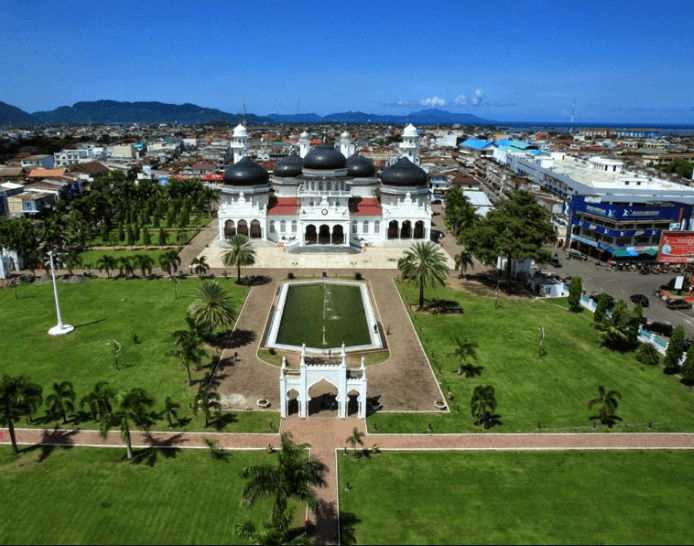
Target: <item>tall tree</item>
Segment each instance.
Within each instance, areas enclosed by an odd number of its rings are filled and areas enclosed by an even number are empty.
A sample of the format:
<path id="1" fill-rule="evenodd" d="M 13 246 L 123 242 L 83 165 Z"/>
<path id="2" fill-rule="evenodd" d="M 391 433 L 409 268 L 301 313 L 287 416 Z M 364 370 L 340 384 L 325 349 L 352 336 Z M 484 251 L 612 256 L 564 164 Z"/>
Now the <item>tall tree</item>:
<path id="1" fill-rule="evenodd" d="M 245 468 L 241 476 L 247 480 L 242 495 L 248 506 L 253 505 L 259 498 L 267 496 L 274 497 L 273 510 L 273 515 L 281 515 L 287 510 L 289 498 L 294 498 L 306 503 L 315 513 L 318 509 L 319 504 L 313 487 L 327 487 L 325 476 L 328 470 L 326 465 L 312 455 L 307 456 L 306 449 L 308 444 L 297 445 L 292 440 L 291 433 L 285 432 L 282 436 L 277 465 L 256 465 Z"/>
<path id="2" fill-rule="evenodd" d="M 620 299 L 614 304 L 611 316 L 596 326 L 601 330 L 602 342 L 609 348 L 622 351 L 634 349 L 638 343 L 638 329 L 640 325 L 642 313 L 642 307 L 638 305 L 630 311 L 625 301 Z"/>
<path id="3" fill-rule="evenodd" d="M 354 452 L 356 452 L 357 445 L 364 446 L 362 438 L 365 434 L 363 432 L 359 431 L 357 427 L 354 427 L 352 432 L 350 436 L 344 441 L 353 447 Z"/>
<path id="4" fill-rule="evenodd" d="M 109 418 L 102 421 L 100 429 L 100 433 L 104 439 L 107 437 L 110 426 L 116 426 L 119 430 L 122 438 L 126 445 L 127 459 L 133 459 L 131 436 L 131 427 L 136 426 L 146 430 L 151 426 L 153 419 L 152 420 L 151 408 L 155 402 L 142 388 L 134 388 L 129 391 L 124 393 L 119 393 L 115 398 L 117 405 L 116 409 L 110 414 Z"/>
<path id="5" fill-rule="evenodd" d="M 136 254 L 133 258 L 141 272 L 143 277 L 147 276 L 148 273 L 151 274 L 154 261 L 150 255 L 144 254 Z"/>
<path id="6" fill-rule="evenodd" d="M 686 353 L 686 358 L 682 366 L 681 371 L 681 379 L 684 384 L 689 385 L 694 385 L 694 343 L 690 343 L 689 347 Z"/>
<path id="7" fill-rule="evenodd" d="M 679 363 L 683 355 L 683 347 L 685 336 L 684 326 L 678 325 L 674 330 L 670 338 L 663 361 L 666 373 L 671 373 L 679 368 Z"/>
<path id="8" fill-rule="evenodd" d="M 224 289 L 217 281 L 203 281 L 198 289 L 198 298 L 191 303 L 189 307 L 190 315 L 196 323 L 207 325 L 211 331 L 220 326 L 225 327 L 233 323 L 236 317 L 236 313 L 228 293 Z"/>
<path id="9" fill-rule="evenodd" d="M 46 403 L 49 415 L 54 418 L 62 418 L 64 424 L 67 423 L 68 414 L 74 412 L 74 403 L 76 396 L 72 382 L 64 381 L 60 383 L 54 382 L 52 387 L 53 391 L 46 399 Z"/>
<path id="10" fill-rule="evenodd" d="M 621 398 L 621 394 L 615 390 L 607 391 L 603 385 L 599 385 L 598 390 L 598 397 L 591 399 L 588 403 L 588 409 L 591 409 L 595 405 L 601 405 L 597 415 L 602 424 L 610 425 L 614 424 L 614 420 L 621 420 L 615 413 L 618 406 L 618 402 Z"/>
<path id="11" fill-rule="evenodd" d="M 187 384 L 192 386 L 192 381 L 190 369 L 190 365 L 193 364 L 197 370 L 202 360 L 207 354 L 205 350 L 201 347 L 204 338 L 209 332 L 209 328 L 206 324 L 198 323 L 189 316 L 185 318 L 189 329 L 179 330 L 173 333 L 177 349 L 172 352 L 172 356 L 181 358 L 187 371 Z"/>
<path id="12" fill-rule="evenodd" d="M 191 263 L 192 268 L 193 267 L 196 274 L 201 277 L 206 275 L 207 271 L 209 270 L 209 266 L 204 255 L 199 258 L 195 258 Z"/>
<path id="13" fill-rule="evenodd" d="M 160 255 L 159 260 L 160 267 L 168 273 L 172 278 L 174 273 L 178 270 L 178 266 L 181 264 L 181 260 L 179 256 L 177 251 L 171 250 Z"/>
<path id="14" fill-rule="evenodd" d="M 106 381 L 101 381 L 96 383 L 92 392 L 80 399 L 80 407 L 84 412 L 85 408 L 94 421 L 102 421 L 107 418 L 113 410 L 113 401 L 115 394 Z"/>
<path id="15" fill-rule="evenodd" d="M 398 260 L 398 267 L 401 273 L 402 279 L 417 284 L 419 288 L 419 310 L 422 310 L 424 306 L 424 290 L 426 286 L 444 285 L 446 276 L 449 270 L 446 264 L 446 257 L 444 253 L 439 250 L 430 242 L 424 243 L 417 243 L 410 249 L 406 251 L 403 257 Z"/>
<path id="16" fill-rule="evenodd" d="M 475 374 L 477 370 L 475 368 L 472 364 L 468 363 L 468 358 L 477 359 L 477 351 L 478 343 L 469 337 L 463 338 L 465 339 L 457 338 L 454 340 L 457 346 L 453 353 L 456 356 L 462 360 L 458 365 L 457 372 L 459 376 L 464 374 L 469 377 Z"/>
<path id="17" fill-rule="evenodd" d="M 210 425 L 210 419 L 213 414 L 219 414 L 221 409 L 220 400 L 220 396 L 216 391 L 217 387 L 206 379 L 200 383 L 198 390 L 195 395 L 192 407 L 194 414 L 197 415 L 199 411 L 202 412 L 205 420 L 205 429 Z"/>
<path id="18" fill-rule="evenodd" d="M 27 377 L 22 375 L 15 377 L 4 375 L 0 381 L 0 424 L 7 426 L 10 438 L 13 455 L 18 453 L 14 424 L 18 420 L 23 416 L 33 415 L 42 403 L 42 387 L 29 381 Z"/>
<path id="19" fill-rule="evenodd" d="M 171 396 L 167 396 L 164 405 L 163 414 L 166 418 L 168 423 L 169 428 L 173 428 L 174 426 L 173 420 L 175 419 L 178 423 L 178 415 L 177 411 L 180 407 L 179 403 L 174 402 Z"/>
<path id="20" fill-rule="evenodd" d="M 483 424 L 485 428 L 488 428 L 491 421 L 491 413 L 496 409 L 497 405 L 494 388 L 490 385 L 479 385 L 474 388 L 470 404 L 472 416 L 476 418 L 475 425 Z"/>
<path id="21" fill-rule="evenodd" d="M 580 304 L 581 297 L 582 293 L 582 280 L 580 276 L 574 276 L 571 280 L 569 290 L 569 295 L 568 302 L 570 311 L 575 312 L 579 312 L 582 308 Z"/>
<path id="22" fill-rule="evenodd" d="M 460 186 L 456 186 L 447 192 L 445 199 L 444 212 L 444 222 L 455 238 L 463 230 L 473 226 L 477 218 L 474 208 L 467 197 L 464 194 Z"/>
<path id="23" fill-rule="evenodd" d="M 105 254 L 96 260 L 96 266 L 100 272 L 105 270 L 107 273 L 107 277 L 110 278 L 110 271 L 117 269 L 117 261 L 115 257 Z"/>
<path id="24" fill-rule="evenodd" d="M 545 263 L 551 261 L 551 253 L 543 249 L 543 245 L 555 241 L 556 237 L 551 221 L 551 214 L 538 204 L 534 195 L 524 190 L 508 192 L 509 199 L 497 202 L 497 209 L 489 212 L 487 216 L 461 232 L 460 239 L 466 247 L 483 263 L 494 263 L 499 256 L 507 259 L 507 272 L 510 277 L 511 260 L 532 259 L 538 262 Z"/>
<path id="25" fill-rule="evenodd" d="M 237 267 L 237 282 L 240 282 L 240 268 L 255 264 L 255 252 L 247 236 L 240 234 L 236 234 L 230 238 L 227 242 L 232 248 L 222 256 L 222 262 L 225 267 L 229 267 L 233 266 Z"/>
<path id="26" fill-rule="evenodd" d="M 593 318 L 595 324 L 600 325 L 606 320 L 607 316 L 608 295 L 604 291 L 598 299 L 596 309 Z"/>

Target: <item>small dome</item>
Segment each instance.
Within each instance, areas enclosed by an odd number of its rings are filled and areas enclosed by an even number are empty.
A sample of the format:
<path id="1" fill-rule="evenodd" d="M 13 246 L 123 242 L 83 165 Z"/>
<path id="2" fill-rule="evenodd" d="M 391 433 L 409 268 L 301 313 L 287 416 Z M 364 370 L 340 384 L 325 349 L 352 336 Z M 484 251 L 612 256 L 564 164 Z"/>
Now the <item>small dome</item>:
<path id="1" fill-rule="evenodd" d="M 427 174 L 423 169 L 412 163 L 408 158 L 403 157 L 395 164 L 385 169 L 381 173 L 381 180 L 383 184 L 394 186 L 425 186 L 427 183 Z"/>
<path id="2" fill-rule="evenodd" d="M 341 135 L 341 139 L 346 139 L 351 138 L 351 134 L 347 131 L 344 131 Z"/>
<path id="3" fill-rule="evenodd" d="M 299 156 L 293 154 L 279 160 L 275 166 L 273 172 L 275 176 L 284 178 L 289 177 L 295 177 L 301 175 L 302 172 L 303 162 Z"/>
<path id="4" fill-rule="evenodd" d="M 224 172 L 223 176 L 224 184 L 234 186 L 250 186 L 267 184 L 269 180 L 269 173 L 260 165 L 254 162 L 249 157 L 245 157 L 237 163 L 227 168 Z"/>
<path id="5" fill-rule="evenodd" d="M 344 168 L 346 163 L 346 159 L 344 155 L 327 142 L 324 142 L 312 150 L 304 157 L 303 162 L 304 167 L 309 169 L 324 170 L 332 170 Z"/>
<path id="6" fill-rule="evenodd" d="M 417 137 L 418 135 L 417 129 L 410 123 L 405 127 L 404 131 L 403 136 L 408 137 Z"/>
<path id="7" fill-rule="evenodd" d="M 303 139 L 309 139 L 310 137 L 309 133 L 307 131 L 303 131 L 300 135 L 300 138 Z"/>
<path id="8" fill-rule="evenodd" d="M 233 137 L 246 137 L 247 135 L 247 131 L 245 127 L 241 124 L 240 124 L 235 127 L 235 128 L 233 132 Z"/>
<path id="9" fill-rule="evenodd" d="M 356 178 L 361 178 L 374 177 L 376 170 L 376 168 L 372 161 L 365 157 L 357 155 L 353 155 L 347 159 L 346 164 L 348 171 L 348 176 Z"/>

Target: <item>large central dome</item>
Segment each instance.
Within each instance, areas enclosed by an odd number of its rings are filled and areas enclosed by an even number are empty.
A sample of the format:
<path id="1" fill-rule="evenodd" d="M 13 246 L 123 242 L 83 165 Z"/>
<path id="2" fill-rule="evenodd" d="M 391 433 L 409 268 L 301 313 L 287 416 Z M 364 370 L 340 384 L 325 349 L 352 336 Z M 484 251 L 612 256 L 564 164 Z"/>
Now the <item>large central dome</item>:
<path id="1" fill-rule="evenodd" d="M 269 179 L 269 173 L 260 165 L 254 162 L 249 157 L 245 157 L 237 163 L 227 168 L 224 172 L 223 176 L 224 184 L 234 186 L 245 186 L 262 185 L 268 183 Z"/>
<path id="2" fill-rule="evenodd" d="M 312 150 L 304 157 L 303 162 L 305 168 L 319 170 L 332 170 L 345 168 L 346 162 L 346 157 L 331 145 L 325 141 Z"/>
<path id="3" fill-rule="evenodd" d="M 382 171 L 381 176 L 382 183 L 391 186 L 426 186 L 427 182 L 427 174 L 423 169 L 413 163 L 407 158 L 403 156 L 398 162 Z"/>

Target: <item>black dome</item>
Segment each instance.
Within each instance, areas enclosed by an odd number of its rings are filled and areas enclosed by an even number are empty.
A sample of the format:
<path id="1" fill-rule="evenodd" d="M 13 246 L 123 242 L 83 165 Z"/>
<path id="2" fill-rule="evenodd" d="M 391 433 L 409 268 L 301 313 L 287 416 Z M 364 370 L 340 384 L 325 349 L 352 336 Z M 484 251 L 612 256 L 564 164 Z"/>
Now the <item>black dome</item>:
<path id="1" fill-rule="evenodd" d="M 363 178 L 375 176 L 376 168 L 372 161 L 365 157 L 357 155 L 347 158 L 346 164 L 348 171 L 348 176 L 356 178 Z"/>
<path id="2" fill-rule="evenodd" d="M 226 169 L 223 176 L 224 184 L 235 186 L 248 186 L 266 184 L 269 180 L 269 174 L 263 167 L 254 162 L 249 157 L 244 157 L 242 160 Z"/>
<path id="3" fill-rule="evenodd" d="M 294 154 L 292 154 L 278 161 L 273 170 L 274 175 L 278 177 L 294 177 L 299 176 L 302 172 L 303 163 L 301 158 Z"/>
<path id="4" fill-rule="evenodd" d="M 304 157 L 303 162 L 304 167 L 309 169 L 324 170 L 331 170 L 344 168 L 346 163 L 346 159 L 343 154 L 333 147 L 330 143 L 324 142 L 312 150 Z"/>
<path id="5" fill-rule="evenodd" d="M 418 166 L 414 164 L 407 158 L 403 157 L 395 164 L 385 169 L 381 173 L 381 180 L 383 184 L 394 186 L 425 186 L 427 183 L 427 175 L 425 171 Z"/>

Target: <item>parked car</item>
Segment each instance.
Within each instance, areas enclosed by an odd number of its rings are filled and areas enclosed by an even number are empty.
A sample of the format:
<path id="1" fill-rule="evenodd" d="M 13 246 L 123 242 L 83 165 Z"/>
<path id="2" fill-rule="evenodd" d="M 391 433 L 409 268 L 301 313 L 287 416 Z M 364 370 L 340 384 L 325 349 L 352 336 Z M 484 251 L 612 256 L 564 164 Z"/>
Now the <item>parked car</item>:
<path id="1" fill-rule="evenodd" d="M 691 309 L 693 305 L 689 301 L 682 299 L 667 299 L 666 302 L 666 306 L 670 309 Z"/>
<path id="2" fill-rule="evenodd" d="M 607 309 L 610 310 L 613 308 L 616 302 L 615 298 L 607 294 Z M 594 292 L 588 297 L 597 304 L 600 298 L 601 294 L 599 294 L 595 292 Z"/>
<path id="3" fill-rule="evenodd" d="M 643 308 L 644 307 L 649 307 L 649 300 L 647 296 L 643 294 L 635 294 L 630 296 L 630 300 L 635 304 L 641 304 Z"/>
<path id="4" fill-rule="evenodd" d="M 587 256 L 586 256 L 582 253 L 576 250 L 571 249 L 567 251 L 567 259 L 570 259 L 587 260 Z"/>
<path id="5" fill-rule="evenodd" d="M 674 329 L 672 325 L 666 323 L 660 322 L 652 322 L 645 325 L 644 329 L 650 332 L 663 335 L 663 336 L 670 337 Z"/>
<path id="6" fill-rule="evenodd" d="M 556 252 L 553 256 L 552 262 L 554 267 L 562 267 L 562 264 L 559 257 L 557 253 Z"/>

